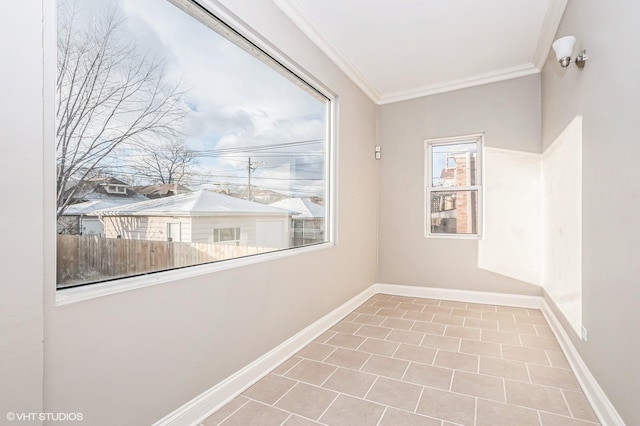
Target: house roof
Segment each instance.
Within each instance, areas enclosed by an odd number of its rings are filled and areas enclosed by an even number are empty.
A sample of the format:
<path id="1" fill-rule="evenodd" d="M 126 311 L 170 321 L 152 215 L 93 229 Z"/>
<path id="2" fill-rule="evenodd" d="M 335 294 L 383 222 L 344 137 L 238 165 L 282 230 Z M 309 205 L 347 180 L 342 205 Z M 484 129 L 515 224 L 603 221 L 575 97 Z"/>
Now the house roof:
<path id="1" fill-rule="evenodd" d="M 63 216 L 74 216 L 87 215 L 97 210 L 108 209 L 114 209 L 121 206 L 143 200 L 147 200 L 147 198 L 140 195 L 134 197 L 124 198 L 107 197 L 74 204 L 67 207 L 63 212 Z"/>
<path id="2" fill-rule="evenodd" d="M 243 215 L 290 215 L 287 210 L 204 190 L 125 205 L 119 208 L 106 209 L 94 212 L 95 215 L 108 216 L 210 216 Z"/>
<path id="3" fill-rule="evenodd" d="M 325 217 L 325 207 L 314 203 L 310 201 L 299 198 L 287 198 L 270 204 L 268 205 L 299 213 L 294 218 L 321 218 Z"/>
<path id="4" fill-rule="evenodd" d="M 180 184 L 155 184 L 157 185 L 137 186 L 133 187 L 134 190 L 139 193 L 148 196 L 164 196 L 173 195 L 192 191 L 190 189 Z"/>

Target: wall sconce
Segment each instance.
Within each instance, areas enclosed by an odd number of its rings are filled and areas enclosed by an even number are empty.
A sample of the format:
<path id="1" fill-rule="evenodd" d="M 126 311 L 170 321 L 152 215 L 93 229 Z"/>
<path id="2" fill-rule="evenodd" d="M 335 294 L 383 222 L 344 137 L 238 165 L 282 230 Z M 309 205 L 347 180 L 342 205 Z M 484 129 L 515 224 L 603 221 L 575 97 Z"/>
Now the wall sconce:
<path id="1" fill-rule="evenodd" d="M 565 36 L 554 41 L 552 45 L 556 55 L 556 57 L 562 67 L 564 68 L 568 67 L 571 62 L 571 57 L 576 40 L 575 36 Z M 574 62 L 579 69 L 583 69 L 588 56 L 586 54 L 586 50 L 582 50 L 577 55 Z"/>

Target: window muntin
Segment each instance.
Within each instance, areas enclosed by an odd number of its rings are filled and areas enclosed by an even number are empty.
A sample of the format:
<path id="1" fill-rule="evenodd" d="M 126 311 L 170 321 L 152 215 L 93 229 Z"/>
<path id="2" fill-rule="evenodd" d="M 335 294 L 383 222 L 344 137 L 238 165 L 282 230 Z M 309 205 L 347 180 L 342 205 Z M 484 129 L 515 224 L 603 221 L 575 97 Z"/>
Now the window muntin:
<path id="1" fill-rule="evenodd" d="M 483 136 L 479 135 L 466 136 L 425 141 L 425 237 L 470 237 L 479 238 L 482 234 L 482 158 Z"/>
<path id="2" fill-rule="evenodd" d="M 174 2 L 151 0 L 108 0 L 76 1 L 58 0 L 58 44 L 57 131 L 68 128 L 70 113 L 60 106 L 73 104 L 68 88 L 76 83 L 64 66 L 91 61 L 70 61 L 63 54 L 78 54 L 100 44 L 115 46 L 111 71 L 117 78 L 104 86 L 107 76 L 92 76 L 103 87 L 125 80 L 136 67 L 127 62 L 127 52 L 148 62 L 134 64 L 156 78 L 125 95 L 114 88 L 114 93 L 129 102 L 129 110 L 119 112 L 103 134 L 73 135 L 66 143 L 82 155 L 90 153 L 85 141 L 104 142 L 118 137 L 135 113 L 146 106 L 165 110 L 156 131 L 138 131 L 111 149 L 110 154 L 91 164 L 85 163 L 65 175 L 60 163 L 69 162 L 68 151 L 57 150 L 58 174 L 58 217 L 64 219 L 67 206 L 88 202 L 68 188 L 82 187 L 83 196 L 94 191 L 85 184 L 94 178 L 113 177 L 127 184 L 106 190 L 107 196 L 118 194 L 120 201 L 87 214 L 103 223 L 105 236 L 58 235 L 58 288 L 88 284 L 326 242 L 330 240 L 331 100 L 307 78 L 303 79 L 193 1 Z M 292 212 L 268 205 L 287 197 L 298 197 L 320 204 L 326 213 L 316 220 L 321 231 L 315 240 L 296 241 L 288 236 Z M 196 197 L 204 205 L 224 204 L 208 195 L 227 196 L 224 214 L 217 210 L 184 212 L 186 201 L 168 195 Z M 61 49 L 64 39 L 77 43 L 85 36 L 85 49 Z M 241 241 L 239 226 L 224 227 L 225 220 L 236 223 L 240 220 L 247 236 Z M 117 37 L 107 40 L 99 37 L 108 26 Z M 103 126 L 80 121 L 80 128 L 100 130 Z M 137 189 L 155 185 L 172 187 L 143 192 Z M 268 234 L 281 229 L 285 234 L 278 238 Z M 176 159 L 182 162 L 178 168 L 166 166 Z M 76 21 L 66 21 L 71 11 Z M 113 257 L 114 253 L 127 254 L 124 258 Z M 150 93 L 158 98 L 143 99 Z M 113 23 L 103 20 L 113 15 Z M 96 116 L 106 113 L 96 108 Z M 212 232 L 212 222 L 219 227 Z M 228 246 L 221 250 L 216 244 Z"/>

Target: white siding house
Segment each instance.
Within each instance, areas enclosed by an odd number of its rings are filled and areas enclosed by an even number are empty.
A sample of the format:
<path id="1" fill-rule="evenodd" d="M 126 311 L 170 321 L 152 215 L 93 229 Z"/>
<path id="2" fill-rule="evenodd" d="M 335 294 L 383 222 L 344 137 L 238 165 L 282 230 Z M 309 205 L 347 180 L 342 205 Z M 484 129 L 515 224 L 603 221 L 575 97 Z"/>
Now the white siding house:
<path id="1" fill-rule="evenodd" d="M 288 247 L 289 237 L 288 224 L 291 212 L 286 210 L 204 190 L 126 205 L 116 209 L 107 209 L 93 212 L 104 224 L 104 230 L 106 238 L 118 238 L 163 241 L 173 241 L 203 243 L 225 243 L 246 246 L 281 248 Z"/>

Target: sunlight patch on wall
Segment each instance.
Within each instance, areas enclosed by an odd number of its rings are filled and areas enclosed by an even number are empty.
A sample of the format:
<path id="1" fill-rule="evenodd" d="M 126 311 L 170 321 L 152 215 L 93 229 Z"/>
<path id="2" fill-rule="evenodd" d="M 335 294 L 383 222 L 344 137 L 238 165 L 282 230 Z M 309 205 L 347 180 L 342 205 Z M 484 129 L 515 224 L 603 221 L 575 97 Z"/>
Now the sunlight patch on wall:
<path id="1" fill-rule="evenodd" d="M 542 155 L 542 179 L 543 201 L 542 215 L 543 245 L 543 285 L 546 291 L 570 324 L 579 337 L 581 333 L 582 317 L 582 116 L 576 116 L 573 120 Z"/>
<path id="2" fill-rule="evenodd" d="M 484 154 L 485 182 L 484 238 L 478 243 L 478 267 L 496 273 L 536 285 L 541 285 L 541 261 L 540 208 L 541 204 L 540 177 L 541 158 L 539 154 L 485 147 Z"/>

